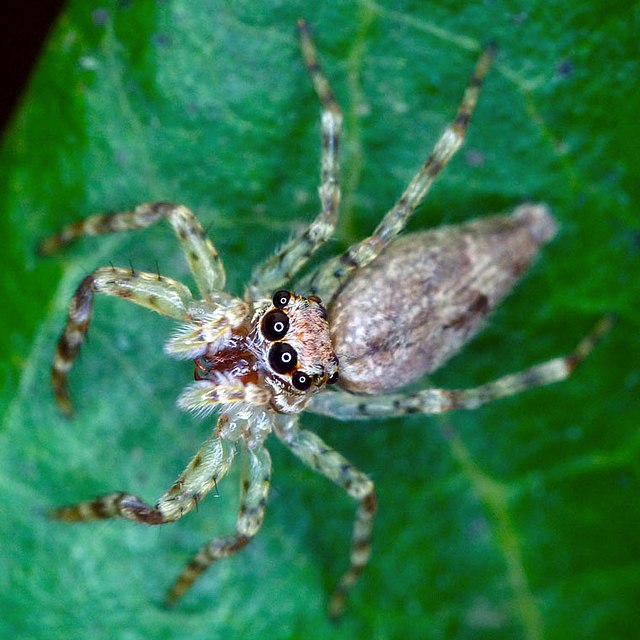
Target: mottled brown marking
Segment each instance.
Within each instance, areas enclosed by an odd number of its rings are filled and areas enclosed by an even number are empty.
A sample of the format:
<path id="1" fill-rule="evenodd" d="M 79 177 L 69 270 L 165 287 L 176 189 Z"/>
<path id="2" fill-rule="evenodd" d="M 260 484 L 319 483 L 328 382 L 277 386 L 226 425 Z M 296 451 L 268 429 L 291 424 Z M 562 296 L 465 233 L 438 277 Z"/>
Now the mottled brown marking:
<path id="1" fill-rule="evenodd" d="M 487 315 L 490 309 L 489 305 L 489 301 L 486 295 L 482 294 L 478 294 L 466 311 L 456 318 L 452 319 L 448 324 L 444 325 L 444 329 L 449 329 L 464 330 L 466 325 L 472 325 L 478 317 L 483 317 Z"/>

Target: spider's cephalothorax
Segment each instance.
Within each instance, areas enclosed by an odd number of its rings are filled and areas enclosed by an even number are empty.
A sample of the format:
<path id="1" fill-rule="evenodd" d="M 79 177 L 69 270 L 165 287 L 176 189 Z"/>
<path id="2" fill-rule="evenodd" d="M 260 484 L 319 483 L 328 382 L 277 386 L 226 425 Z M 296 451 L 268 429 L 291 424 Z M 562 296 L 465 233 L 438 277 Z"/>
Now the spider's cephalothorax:
<path id="1" fill-rule="evenodd" d="M 317 296 L 304 297 L 285 290 L 279 290 L 274 295 L 271 304 L 257 310 L 254 316 L 251 337 L 259 356 L 259 366 L 263 373 L 265 384 L 273 390 L 271 406 L 275 411 L 282 413 L 293 413 L 301 410 L 313 393 L 317 392 L 326 384 L 334 384 L 338 378 L 338 361 L 332 347 L 326 310 Z"/>
<path id="2" fill-rule="evenodd" d="M 270 301 L 263 301 L 240 325 L 229 330 L 226 339 L 203 345 L 203 352 L 195 358 L 196 389 L 214 388 L 221 382 L 231 379 L 245 386 L 263 390 L 262 396 L 270 410 L 281 413 L 295 413 L 302 410 L 312 395 L 338 379 L 338 361 L 332 347 L 326 310 L 317 296 L 305 297 L 283 289 L 276 292 Z M 183 337 L 179 332 L 168 345 L 168 351 L 173 353 Z M 189 400 L 181 400 L 181 407 L 202 411 L 202 406 L 190 406 Z M 191 327 L 187 326 L 185 333 L 191 335 Z M 190 398 L 191 394 L 188 390 L 183 398 Z"/>
<path id="3" fill-rule="evenodd" d="M 303 56 L 322 106 L 320 214 L 254 272 L 244 301 L 224 292 L 225 274 L 220 258 L 194 214 L 184 206 L 167 203 L 144 204 L 129 212 L 97 215 L 69 225 L 43 243 L 42 253 L 51 253 L 81 236 L 144 228 L 164 218 L 174 227 L 201 296 L 198 300 L 185 285 L 161 275 L 111 267 L 98 268 L 81 282 L 72 300 L 65 328 L 60 338 L 52 369 L 54 394 L 63 413 L 72 414 L 67 388 L 68 373 L 88 330 L 95 293 L 120 297 L 174 319 L 181 326 L 164 347 L 170 356 L 195 360 L 195 381 L 180 395 L 178 406 L 204 415 L 218 410 L 216 427 L 173 485 L 153 506 L 129 492 L 113 493 L 56 510 L 53 515 L 68 522 L 120 517 L 151 525 L 175 521 L 192 509 L 226 474 L 237 454 L 241 457 L 240 509 L 234 534 L 213 539 L 194 556 L 168 593 L 168 604 L 176 603 L 199 575 L 213 563 L 242 549 L 258 531 L 265 513 L 272 466 L 265 440 L 272 431 L 303 462 L 343 488 L 358 504 L 352 536 L 350 563 L 328 603 L 331 616 L 341 614 L 347 596 L 368 562 L 376 498 L 373 482 L 312 432 L 299 428 L 297 415 L 305 409 L 340 419 L 357 419 L 475 408 L 486 402 L 566 378 L 611 324 L 607 317 L 569 354 L 469 390 L 428 389 L 407 393 L 398 388 L 439 367 L 480 329 L 487 314 L 507 293 L 555 231 L 555 223 L 545 204 L 523 204 L 511 214 L 489 217 L 462 225 L 396 239 L 440 172 L 461 145 L 494 51 L 490 47 L 482 54 L 453 121 L 399 199 L 371 235 L 310 272 L 298 285 L 307 297 L 284 290 L 319 247 L 333 236 L 340 200 L 338 153 L 342 119 L 340 108 L 319 65 L 307 25 L 300 20 L 299 29 Z"/>

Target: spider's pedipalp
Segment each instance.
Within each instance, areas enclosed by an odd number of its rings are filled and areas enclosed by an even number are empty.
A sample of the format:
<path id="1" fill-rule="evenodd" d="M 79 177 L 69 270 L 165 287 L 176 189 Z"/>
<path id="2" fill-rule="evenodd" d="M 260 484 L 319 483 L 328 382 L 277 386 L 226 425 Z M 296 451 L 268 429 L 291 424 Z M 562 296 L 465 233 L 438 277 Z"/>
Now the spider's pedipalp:
<path id="1" fill-rule="evenodd" d="M 249 304 L 237 298 L 216 296 L 218 300 L 214 303 L 203 305 L 197 302 L 189 307 L 189 322 L 182 325 L 176 329 L 172 336 L 165 344 L 165 352 L 173 357 L 184 359 L 194 359 L 207 353 L 217 351 L 226 347 L 233 339 L 234 331 L 238 330 L 249 320 L 251 308 Z"/>
<path id="2" fill-rule="evenodd" d="M 213 382 L 209 379 L 196 381 L 185 389 L 178 399 L 178 407 L 187 411 L 191 411 L 203 417 L 212 413 L 223 405 L 243 402 L 251 405 L 264 406 L 268 405 L 272 398 L 272 393 L 267 389 L 252 383 L 245 383 L 231 379 L 225 379 L 222 375 L 217 381 Z"/>

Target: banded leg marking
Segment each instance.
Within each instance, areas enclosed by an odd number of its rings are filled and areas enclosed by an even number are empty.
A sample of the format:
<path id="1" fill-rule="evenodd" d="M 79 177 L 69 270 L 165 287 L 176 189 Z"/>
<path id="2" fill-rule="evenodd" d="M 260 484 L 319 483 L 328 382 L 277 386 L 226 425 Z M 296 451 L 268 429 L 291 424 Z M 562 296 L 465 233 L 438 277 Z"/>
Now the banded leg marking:
<path id="1" fill-rule="evenodd" d="M 65 327 L 59 339 L 52 367 L 52 379 L 55 399 L 62 413 L 67 416 L 73 415 L 73 408 L 69 397 L 67 383 L 68 374 L 86 336 L 92 315 L 94 293 L 97 293 L 124 298 L 134 303 L 175 319 L 184 321 L 188 319 L 188 307 L 192 299 L 189 290 L 177 281 L 154 274 L 113 267 L 102 267 L 84 278 L 72 298 Z"/>
<path id="2" fill-rule="evenodd" d="M 320 246 L 332 237 L 336 225 L 341 195 L 339 181 L 340 177 L 339 148 L 342 129 L 342 114 L 329 83 L 319 64 L 310 31 L 306 23 L 301 19 L 298 24 L 301 51 L 316 93 L 322 105 L 321 128 L 321 174 L 319 192 L 321 211 L 309 226 L 293 236 L 280 250 L 254 271 L 249 287 L 250 296 L 254 299 L 268 297 L 276 289 L 291 279 L 306 263 Z"/>
<path id="3" fill-rule="evenodd" d="M 367 476 L 356 468 L 342 455 L 329 447 L 315 434 L 309 431 L 299 430 L 294 419 L 283 416 L 276 431 L 280 439 L 307 465 L 340 486 L 353 498 L 359 502 L 353 528 L 350 556 L 350 565 L 339 581 L 329 601 L 328 612 L 333 619 L 338 618 L 343 612 L 347 596 L 366 567 L 371 554 L 371 542 L 373 522 L 377 506 L 374 484 Z"/>
<path id="4" fill-rule="evenodd" d="M 219 537 L 212 540 L 201 549 L 187 565 L 170 590 L 166 598 L 166 606 L 171 606 L 181 599 L 191 586 L 214 562 L 237 552 L 247 545 L 258 531 L 263 521 L 270 484 L 271 474 L 271 460 L 267 450 L 263 445 L 253 449 L 243 448 L 241 455 L 241 491 L 240 506 L 235 535 Z"/>
<path id="5" fill-rule="evenodd" d="M 484 78 L 489 68 L 495 52 L 495 46 L 489 46 L 481 54 L 463 97 L 454 120 L 445 130 L 437 142 L 433 150 L 394 206 L 385 216 L 372 235 L 352 246 L 342 255 L 330 260 L 304 280 L 304 287 L 328 300 L 332 297 L 354 269 L 365 266 L 379 255 L 389 242 L 401 232 L 415 209 L 425 197 L 438 175 L 462 145 L 470 119 L 476 105 Z"/>
<path id="6" fill-rule="evenodd" d="M 93 236 L 116 232 L 144 229 L 163 219 L 167 219 L 175 231 L 199 290 L 207 300 L 213 293 L 224 288 L 225 282 L 225 273 L 221 259 L 194 213 L 182 205 L 161 202 L 141 204 L 132 211 L 97 214 L 65 226 L 61 231 L 45 240 L 38 249 L 42 255 L 51 255 L 77 239 L 86 236 Z"/>
<path id="7" fill-rule="evenodd" d="M 213 436 L 203 445 L 170 489 L 157 502 L 154 508 L 135 495 L 123 492 L 112 493 L 87 501 L 68 506 L 58 508 L 52 511 L 52 517 L 60 520 L 78 522 L 114 518 L 119 517 L 149 525 L 159 525 L 178 520 L 195 506 L 228 471 L 234 458 L 235 449 L 233 443 Z"/>
<path id="8" fill-rule="evenodd" d="M 564 380 L 569 377 L 577 365 L 588 356 L 601 338 L 612 328 L 613 316 L 605 316 L 596 325 L 588 335 L 584 337 L 571 353 L 531 367 L 523 371 L 508 375 L 475 388 L 458 390 L 426 389 L 414 393 L 381 395 L 375 397 L 359 396 L 340 391 L 315 395 L 308 407 L 312 412 L 342 420 L 394 417 L 414 413 L 435 414 L 454 409 L 473 409 L 500 398 L 514 395 L 526 390 Z"/>

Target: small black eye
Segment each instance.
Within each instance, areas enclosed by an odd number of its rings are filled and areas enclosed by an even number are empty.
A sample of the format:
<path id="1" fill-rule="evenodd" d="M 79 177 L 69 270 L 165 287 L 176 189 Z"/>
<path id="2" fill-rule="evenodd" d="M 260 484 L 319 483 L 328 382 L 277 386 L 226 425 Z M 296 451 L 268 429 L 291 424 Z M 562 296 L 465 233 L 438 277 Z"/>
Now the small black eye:
<path id="1" fill-rule="evenodd" d="M 292 378 L 292 382 L 293 386 L 299 390 L 304 391 L 308 389 L 311 385 L 312 380 L 310 375 L 298 370 L 293 374 Z"/>
<path id="2" fill-rule="evenodd" d="M 287 290 L 278 290 L 274 295 L 272 299 L 273 305 L 278 308 L 283 309 L 289 302 L 291 297 L 291 293 Z"/>
<path id="3" fill-rule="evenodd" d="M 285 336 L 289 328 L 289 320 L 287 316 L 283 311 L 277 310 L 272 310 L 264 316 L 261 326 L 263 336 L 269 341 L 273 341 L 281 339 Z"/>
<path id="4" fill-rule="evenodd" d="M 339 376 L 338 371 L 336 371 L 329 377 L 326 383 L 327 384 L 334 384 L 338 382 Z"/>
<path id="5" fill-rule="evenodd" d="M 277 342 L 270 349 L 268 358 L 271 366 L 277 373 L 286 374 L 294 370 L 297 363 L 297 354 L 294 348 L 287 343 Z"/>

